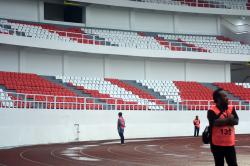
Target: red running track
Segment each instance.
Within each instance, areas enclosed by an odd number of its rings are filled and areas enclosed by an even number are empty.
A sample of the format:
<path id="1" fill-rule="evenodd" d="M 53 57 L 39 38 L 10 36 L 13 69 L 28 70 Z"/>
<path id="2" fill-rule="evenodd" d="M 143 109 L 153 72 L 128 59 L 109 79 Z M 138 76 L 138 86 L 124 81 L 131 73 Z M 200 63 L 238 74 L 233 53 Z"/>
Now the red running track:
<path id="1" fill-rule="evenodd" d="M 210 166 L 214 165 L 212 156 L 208 145 L 203 145 L 200 137 L 173 137 L 171 138 L 139 139 L 131 140 L 126 140 L 126 145 L 120 145 L 118 141 L 103 141 L 81 142 L 62 144 L 57 144 L 41 145 L 21 147 L 0 150 L 0 166 L 81 166 L 79 165 L 88 166 L 190 166 Z M 244 166 L 250 166 L 250 135 L 237 135 L 236 149 L 239 165 Z"/>

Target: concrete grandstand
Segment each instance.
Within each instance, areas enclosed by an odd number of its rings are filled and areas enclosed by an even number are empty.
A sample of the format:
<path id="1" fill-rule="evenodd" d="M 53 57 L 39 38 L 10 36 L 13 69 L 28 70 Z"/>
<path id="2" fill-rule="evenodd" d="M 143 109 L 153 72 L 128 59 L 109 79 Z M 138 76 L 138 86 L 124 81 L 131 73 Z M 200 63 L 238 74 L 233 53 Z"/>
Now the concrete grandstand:
<path id="1" fill-rule="evenodd" d="M 176 137 L 191 136 L 193 132 L 192 119 L 198 114 L 202 122 L 201 127 L 203 131 L 208 122 L 206 115 L 207 111 L 213 103 L 212 92 L 218 88 L 223 88 L 227 93 L 230 104 L 234 106 L 240 118 L 240 124 L 236 130 L 236 134 L 250 134 L 250 74 L 250 42 L 249 38 L 250 12 L 250 1 L 244 0 L 235 0 L 225 1 L 209 0 L 205 1 L 195 0 L 78 0 L 71 1 L 54 0 L 0 0 L 0 133 L 0 148 L 29 145 L 100 140 L 112 140 L 118 138 L 116 131 L 116 118 L 118 111 L 123 112 L 127 121 L 126 138 L 134 139 L 143 138 Z M 12 165 L 5 161 L 0 159 L 0 165 Z"/>

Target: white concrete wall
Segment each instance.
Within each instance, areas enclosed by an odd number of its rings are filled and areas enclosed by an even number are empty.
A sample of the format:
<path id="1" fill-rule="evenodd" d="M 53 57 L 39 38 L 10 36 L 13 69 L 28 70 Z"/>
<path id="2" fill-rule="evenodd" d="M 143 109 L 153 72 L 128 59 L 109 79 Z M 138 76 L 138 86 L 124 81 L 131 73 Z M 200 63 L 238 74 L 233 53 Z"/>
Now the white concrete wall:
<path id="1" fill-rule="evenodd" d="M 213 63 L 199 62 L 201 63 L 193 62 L 187 62 L 186 65 L 186 80 L 189 81 L 195 81 L 206 82 L 210 82 L 212 78 L 214 82 L 230 82 L 230 77 L 231 77 L 228 73 L 227 64 L 219 63 Z M 229 72 L 230 74 L 230 70 L 229 68 Z"/>
<path id="2" fill-rule="evenodd" d="M 104 61 L 102 56 L 94 55 L 93 54 L 91 55 L 79 53 L 65 53 L 64 58 L 64 64 L 62 64 L 64 69 L 64 70 L 63 74 L 68 75 L 76 76 L 95 77 L 99 77 L 103 78 L 104 76 Z"/>
<path id="3" fill-rule="evenodd" d="M 146 61 L 146 78 L 144 79 L 155 80 L 185 80 L 186 75 L 185 70 L 185 63 L 184 61 L 180 61 L 165 59 L 152 59 L 148 61 Z"/>
<path id="4" fill-rule="evenodd" d="M 119 139 L 116 127 L 118 111 L 92 111 L 48 110 L 10 110 L 0 109 L 0 131 L 1 135 L 0 140 L 0 147 L 25 145 L 38 144 L 57 143 L 74 141 L 76 138 L 76 129 L 74 124 L 79 124 L 80 130 L 80 141 L 96 140 Z M 193 136 L 193 126 L 192 121 L 196 115 L 200 116 L 201 122 L 201 128 L 200 135 L 204 128 L 208 123 L 206 117 L 206 111 L 127 111 L 123 112 L 126 123 L 125 138 L 151 138 L 160 137 L 183 136 Z M 236 127 L 236 134 L 250 134 L 250 112 L 248 111 L 238 111 L 239 119 L 239 126 Z"/>
<path id="5" fill-rule="evenodd" d="M 99 7 L 97 6 L 93 7 L 91 6 L 86 8 L 86 26 L 95 27 L 109 28 L 118 29 L 130 29 L 130 12 L 128 9 L 111 7 L 105 7 L 103 6 Z"/>
<path id="6" fill-rule="evenodd" d="M 34 21 L 38 21 L 39 19 L 39 11 L 38 13 L 39 4 L 38 0 L 0 0 L 0 17 L 3 18 L 18 19 L 23 20 Z"/>
<path id="7" fill-rule="evenodd" d="M 135 80 L 140 79 L 167 80 L 197 81 L 202 82 L 231 82 L 230 63 L 226 62 L 200 61 L 195 60 L 189 61 L 180 59 L 154 58 L 143 57 L 125 56 L 113 55 L 95 54 L 64 51 L 60 51 L 44 49 L 10 46 L 0 46 L 0 70 L 5 71 L 14 71 L 36 73 L 42 75 L 53 75 L 51 76 L 60 75 L 76 76 L 97 77 L 103 78 L 104 77 Z"/>
<path id="8" fill-rule="evenodd" d="M 208 15 L 190 14 L 176 14 L 175 17 L 175 33 L 199 34 L 216 35 L 220 33 L 218 32 L 217 31 L 217 17 L 212 15 Z"/>
<path id="9" fill-rule="evenodd" d="M 0 70 L 3 71 L 11 71 L 16 72 L 20 70 L 19 68 L 19 64 L 20 60 L 19 51 L 18 47 L 12 46 L 8 46 L 0 45 Z"/>
<path id="10" fill-rule="evenodd" d="M 111 78 L 117 78 L 124 79 L 122 78 L 134 80 L 139 79 L 144 79 L 145 77 L 145 71 L 144 62 L 144 58 L 135 58 L 123 57 L 111 56 L 107 58 L 105 59 L 107 59 L 105 64 L 107 71 L 105 71 L 105 76 Z"/>
<path id="11" fill-rule="evenodd" d="M 133 11 L 135 12 L 131 11 L 131 30 L 142 31 L 161 32 L 170 33 L 174 33 L 174 15 L 166 12 L 147 11 L 143 10 L 137 10 Z"/>
<path id="12" fill-rule="evenodd" d="M 202 34 L 206 35 L 210 34 L 214 35 L 221 34 L 218 31 L 219 22 L 217 22 L 218 16 L 216 15 L 194 14 L 190 14 L 188 13 L 182 14 L 159 11 L 148 10 L 112 7 L 107 7 L 95 5 L 96 6 L 90 6 L 86 8 L 86 26 L 93 27 L 97 27 L 118 29 L 140 31 L 160 32 L 171 33 L 177 33 L 198 34 Z"/>
<path id="13" fill-rule="evenodd" d="M 49 50 L 40 49 L 30 48 L 22 48 L 20 52 L 20 62 L 21 66 L 20 67 L 22 72 L 28 72 L 40 74 L 45 75 L 57 75 L 61 74 L 62 70 L 62 57 L 60 52 Z"/>

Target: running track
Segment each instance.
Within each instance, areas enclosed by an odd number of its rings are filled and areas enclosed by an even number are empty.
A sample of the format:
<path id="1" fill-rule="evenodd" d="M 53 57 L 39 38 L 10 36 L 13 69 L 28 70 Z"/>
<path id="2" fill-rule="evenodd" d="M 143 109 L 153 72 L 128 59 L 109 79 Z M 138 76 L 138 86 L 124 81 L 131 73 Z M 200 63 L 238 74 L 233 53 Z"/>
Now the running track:
<path id="1" fill-rule="evenodd" d="M 20 147 L 8 149 L 0 149 L 0 166 L 190 166 L 208 166 L 213 165 L 213 158 L 210 151 L 209 146 L 201 144 L 201 138 L 187 137 L 177 137 L 175 138 L 146 139 L 128 140 L 127 141 L 125 146 L 120 145 L 118 141 L 102 141 L 82 142 L 62 144 L 38 145 L 34 146 Z M 244 166 L 250 166 L 250 135 L 237 135 L 237 139 L 236 146 L 239 165 Z"/>

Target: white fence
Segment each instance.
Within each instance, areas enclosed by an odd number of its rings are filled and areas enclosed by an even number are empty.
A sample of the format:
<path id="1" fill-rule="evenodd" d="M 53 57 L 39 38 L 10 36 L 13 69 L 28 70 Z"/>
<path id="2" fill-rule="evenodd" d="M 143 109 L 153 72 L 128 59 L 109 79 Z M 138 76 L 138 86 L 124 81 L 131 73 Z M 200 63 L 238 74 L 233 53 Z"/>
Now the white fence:
<path id="1" fill-rule="evenodd" d="M 125 101 L 121 99 L 111 98 L 96 98 L 73 96 L 57 96 L 37 94 L 27 94 L 7 92 L 0 91 L 0 108 L 12 108 L 35 109 L 57 109 L 80 110 L 149 110 L 154 111 L 152 110 L 158 111 L 157 110 L 161 111 L 168 110 L 180 111 L 189 110 L 208 110 L 213 103 L 213 101 L 205 100 L 185 100 L 181 101 L 165 100 L 161 100 L 159 99 L 155 100 L 147 99 L 143 99 L 145 104 L 139 104 L 135 101 Z M 229 104 L 235 106 L 236 110 L 250 110 L 250 101 L 236 100 L 230 100 Z"/>

